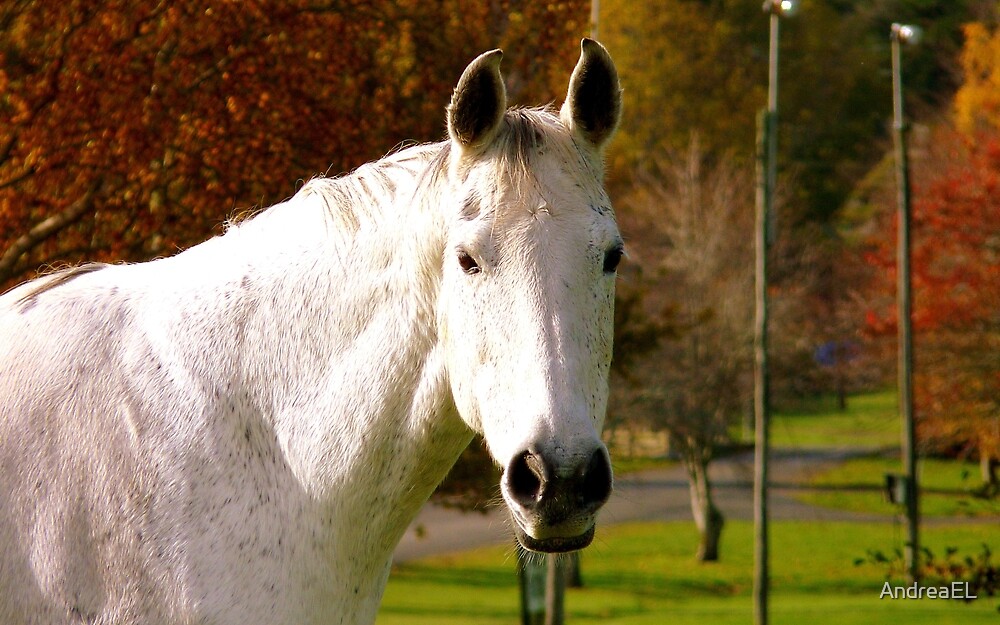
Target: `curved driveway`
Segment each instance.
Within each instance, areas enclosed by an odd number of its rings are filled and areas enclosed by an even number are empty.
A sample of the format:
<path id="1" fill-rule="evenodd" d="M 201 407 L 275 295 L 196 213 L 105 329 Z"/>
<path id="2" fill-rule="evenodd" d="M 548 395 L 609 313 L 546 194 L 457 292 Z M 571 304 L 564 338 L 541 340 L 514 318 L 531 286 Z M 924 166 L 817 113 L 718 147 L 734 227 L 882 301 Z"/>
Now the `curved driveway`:
<path id="1" fill-rule="evenodd" d="M 469 549 L 483 545 L 509 543 L 513 540 L 505 511 L 498 508 L 484 514 L 459 512 L 428 503 L 403 537 L 395 553 L 396 562 Z M 633 473 L 616 481 L 613 495 L 600 514 L 599 525 L 641 520 L 692 520 L 686 474 L 682 466 Z M 795 500 L 790 495 L 795 490 L 805 488 L 808 477 L 813 473 L 861 452 L 853 450 L 793 451 L 774 450 L 771 455 L 769 468 L 772 486 L 769 501 L 770 519 L 779 519 L 842 521 L 890 521 L 892 517 L 876 514 L 863 514 L 808 505 Z M 753 453 L 747 452 L 713 461 L 710 470 L 715 501 L 727 519 L 752 519 Z"/>

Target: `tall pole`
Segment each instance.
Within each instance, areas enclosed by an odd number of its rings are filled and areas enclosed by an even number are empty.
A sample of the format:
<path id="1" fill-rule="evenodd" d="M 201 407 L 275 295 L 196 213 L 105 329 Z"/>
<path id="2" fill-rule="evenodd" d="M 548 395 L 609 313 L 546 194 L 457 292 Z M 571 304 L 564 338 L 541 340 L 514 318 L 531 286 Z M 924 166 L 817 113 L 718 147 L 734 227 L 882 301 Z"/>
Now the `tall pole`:
<path id="1" fill-rule="evenodd" d="M 599 12 L 599 0 L 591 0 L 590 29 L 590 38 L 598 41 L 598 36 L 599 28 L 598 30 Z"/>
<path id="2" fill-rule="evenodd" d="M 565 574 L 565 568 L 559 558 L 559 554 L 547 554 L 546 559 L 547 568 L 545 596 L 545 616 L 544 625 L 564 625 L 565 620 L 564 609 L 566 583 Z"/>
<path id="3" fill-rule="evenodd" d="M 913 412 L 912 367 L 911 280 L 910 255 L 910 183 L 905 139 L 907 128 L 904 120 L 901 69 L 901 42 L 915 40 L 918 31 L 912 27 L 893 23 L 891 30 L 891 42 L 894 118 L 895 157 L 897 169 L 897 207 L 898 229 L 897 256 L 898 379 L 899 409 L 903 425 L 902 444 L 903 468 L 906 476 L 904 501 L 908 528 L 908 538 L 904 551 L 908 578 L 912 582 L 919 578 L 919 516 L 915 442 L 915 426 Z"/>
<path id="4" fill-rule="evenodd" d="M 768 219 L 767 158 L 770 115 L 765 109 L 758 118 L 758 181 L 755 235 L 756 239 L 755 276 L 755 333 L 754 350 L 755 356 L 754 385 L 755 441 L 754 472 L 754 574 L 753 578 L 754 618 L 755 625 L 767 625 L 767 605 L 769 582 L 768 551 L 767 472 L 769 424 L 767 337 L 768 323 L 766 269 Z"/>
<path id="5" fill-rule="evenodd" d="M 767 116 L 767 128 L 766 193 L 766 242 L 768 246 L 773 243 L 775 236 L 774 195 L 776 187 L 777 155 L 778 90 L 779 80 L 778 76 L 779 54 L 780 10 L 771 10 L 770 21 L 769 61 Z"/>
<path id="6" fill-rule="evenodd" d="M 754 551 L 753 608 L 755 625 L 767 625 L 769 585 L 768 503 L 768 472 L 770 408 L 769 395 L 768 340 L 767 250 L 773 238 L 773 200 L 776 181 L 776 143 L 778 76 L 778 51 L 780 12 L 770 0 L 763 7 L 770 12 L 770 37 L 767 109 L 761 115 L 758 122 L 758 179 L 756 209 L 755 297 L 756 301 L 754 353 L 755 357 L 754 380 L 755 434 L 754 480 Z"/>

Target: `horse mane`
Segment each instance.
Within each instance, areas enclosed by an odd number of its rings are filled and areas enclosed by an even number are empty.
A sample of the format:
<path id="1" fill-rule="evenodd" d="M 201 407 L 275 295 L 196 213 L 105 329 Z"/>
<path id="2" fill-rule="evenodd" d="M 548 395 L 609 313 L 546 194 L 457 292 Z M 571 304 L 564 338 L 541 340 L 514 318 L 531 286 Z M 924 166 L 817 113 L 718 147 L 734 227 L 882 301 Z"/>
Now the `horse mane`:
<path id="1" fill-rule="evenodd" d="M 356 232 L 362 224 L 382 217 L 376 211 L 393 203 L 399 186 L 397 176 L 403 175 L 416 180 L 410 204 L 434 201 L 442 179 L 448 172 L 452 147 L 450 140 L 436 143 L 418 144 L 391 153 L 377 161 L 363 165 L 348 174 L 331 178 L 319 177 L 310 180 L 298 193 L 304 195 L 318 195 L 325 204 L 328 215 L 344 235 Z M 531 108 L 511 108 L 505 114 L 503 126 L 490 147 L 481 157 L 494 159 L 496 166 L 495 187 L 515 185 L 532 177 L 532 160 L 555 136 L 561 126 L 558 116 L 550 106 Z"/>
<path id="2" fill-rule="evenodd" d="M 363 223 L 375 219 L 379 208 L 388 204 L 394 199 L 400 185 L 399 176 L 413 177 L 426 169 L 428 160 L 432 163 L 436 161 L 435 154 L 441 151 L 441 144 L 419 144 L 392 153 L 375 162 L 364 164 L 348 174 L 335 177 L 316 177 L 305 184 L 296 196 L 317 196 L 324 203 L 327 215 L 343 234 L 355 233 Z"/>
<path id="3" fill-rule="evenodd" d="M 21 312 L 25 312 L 33 306 L 37 297 L 44 293 L 67 283 L 80 276 L 88 274 L 105 268 L 109 264 L 93 262 L 75 266 L 58 268 L 42 276 L 38 284 L 34 284 L 14 302 L 14 306 L 19 307 Z"/>

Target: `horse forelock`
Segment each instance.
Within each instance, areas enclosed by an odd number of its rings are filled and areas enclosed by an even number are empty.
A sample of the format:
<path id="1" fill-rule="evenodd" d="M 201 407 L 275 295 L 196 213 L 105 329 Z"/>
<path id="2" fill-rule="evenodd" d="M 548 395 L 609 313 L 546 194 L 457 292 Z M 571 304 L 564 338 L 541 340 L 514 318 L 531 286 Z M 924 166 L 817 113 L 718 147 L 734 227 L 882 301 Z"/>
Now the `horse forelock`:
<path id="1" fill-rule="evenodd" d="M 601 164 L 579 148 L 572 134 L 552 108 L 547 106 L 532 108 L 512 108 L 506 112 L 500 129 L 490 146 L 480 154 L 468 157 L 469 163 L 458 169 L 468 171 L 483 163 L 476 185 L 469 187 L 473 197 L 464 198 L 460 216 L 465 219 L 473 219 L 479 216 L 480 208 L 496 213 L 492 217 L 518 220 L 526 215 L 533 215 L 540 207 L 544 188 L 555 181 L 545 180 L 545 172 L 558 169 L 577 179 L 578 186 L 588 188 L 600 185 Z"/>

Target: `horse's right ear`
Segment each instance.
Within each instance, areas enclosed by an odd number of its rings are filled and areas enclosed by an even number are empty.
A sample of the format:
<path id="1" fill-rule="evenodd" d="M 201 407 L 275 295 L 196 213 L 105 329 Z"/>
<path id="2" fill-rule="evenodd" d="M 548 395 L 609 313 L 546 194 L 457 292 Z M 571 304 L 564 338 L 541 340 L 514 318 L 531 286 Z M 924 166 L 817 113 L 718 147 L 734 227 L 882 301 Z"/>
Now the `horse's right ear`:
<path id="1" fill-rule="evenodd" d="M 483 54 L 472 61 L 464 71 L 454 91 L 447 113 L 447 122 L 449 134 L 452 140 L 462 151 L 479 149 L 489 144 L 496 134 L 506 110 L 506 92 L 499 68 L 503 52 L 498 49 Z"/>

